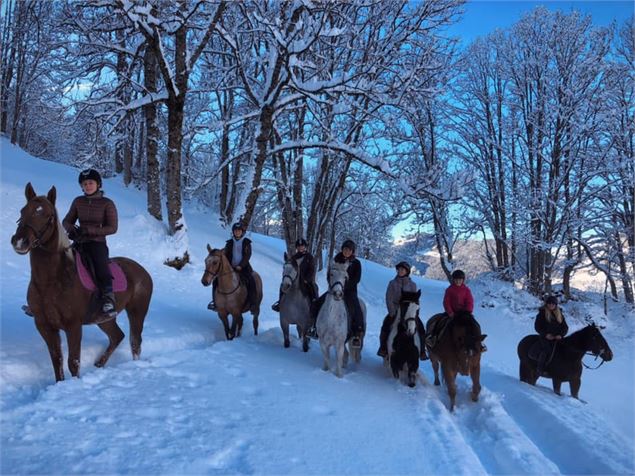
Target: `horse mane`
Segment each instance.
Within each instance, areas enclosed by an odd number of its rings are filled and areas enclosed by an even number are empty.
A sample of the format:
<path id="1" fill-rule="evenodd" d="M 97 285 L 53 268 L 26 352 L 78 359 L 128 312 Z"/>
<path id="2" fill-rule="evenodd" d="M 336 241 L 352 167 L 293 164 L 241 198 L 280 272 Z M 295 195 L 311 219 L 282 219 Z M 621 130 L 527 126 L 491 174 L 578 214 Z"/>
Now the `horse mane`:
<path id="1" fill-rule="evenodd" d="M 50 202 L 46 196 L 39 196 L 39 198 L 45 201 L 52 207 L 53 211 L 53 219 L 57 226 L 58 242 L 58 249 L 55 251 L 62 252 L 65 254 L 67 258 L 74 262 L 74 257 L 71 246 L 71 243 L 61 222 L 59 216 L 57 209 L 54 204 Z"/>
<path id="2" fill-rule="evenodd" d="M 478 334 L 478 332 L 474 332 L 479 328 L 478 323 L 472 313 L 468 311 L 458 311 L 454 316 L 454 317 L 451 321 L 452 325 L 464 327 L 471 330 L 474 335 Z"/>
<path id="3" fill-rule="evenodd" d="M 400 302 L 410 302 L 419 303 L 419 298 L 420 296 L 418 292 L 406 291 L 402 291 L 400 299 Z"/>

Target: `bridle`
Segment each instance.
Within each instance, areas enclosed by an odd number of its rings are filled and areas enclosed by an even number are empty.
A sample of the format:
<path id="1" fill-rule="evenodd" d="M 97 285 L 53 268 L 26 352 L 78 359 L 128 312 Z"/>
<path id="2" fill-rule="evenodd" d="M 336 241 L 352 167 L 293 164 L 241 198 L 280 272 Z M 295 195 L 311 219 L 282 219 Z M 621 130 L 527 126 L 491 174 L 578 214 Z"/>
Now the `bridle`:
<path id="1" fill-rule="evenodd" d="M 282 283 L 284 283 L 286 277 L 288 279 L 291 283 L 290 287 L 292 287 L 295 281 L 296 282 L 298 279 L 300 274 L 296 268 L 294 266 L 294 270 L 296 270 L 296 274 L 294 279 L 290 274 L 285 273 L 282 277 Z"/>
<path id="2" fill-rule="evenodd" d="M 231 269 L 224 272 L 220 272 L 223 267 L 223 260 L 221 256 L 219 259 L 220 260 L 219 271 L 218 273 L 214 273 L 208 270 L 206 266 L 203 276 L 210 275 L 212 279 L 212 281 L 218 277 L 223 276 L 228 274 L 232 274 L 235 272 Z M 215 290 L 220 294 L 225 295 L 230 295 L 237 291 L 241 287 L 241 281 L 239 277 L 237 286 L 231 291 L 225 292 L 221 291 L 219 287 Z"/>
<path id="3" fill-rule="evenodd" d="M 17 220 L 18 230 L 21 228 L 30 228 L 33 232 L 36 238 L 31 244 L 31 249 L 37 248 L 46 242 L 43 239 L 44 235 L 53 223 L 55 218 L 55 214 L 51 214 L 43 226 L 40 230 L 36 230 L 33 226 L 28 223 L 23 223 L 23 218 L 21 217 Z"/>

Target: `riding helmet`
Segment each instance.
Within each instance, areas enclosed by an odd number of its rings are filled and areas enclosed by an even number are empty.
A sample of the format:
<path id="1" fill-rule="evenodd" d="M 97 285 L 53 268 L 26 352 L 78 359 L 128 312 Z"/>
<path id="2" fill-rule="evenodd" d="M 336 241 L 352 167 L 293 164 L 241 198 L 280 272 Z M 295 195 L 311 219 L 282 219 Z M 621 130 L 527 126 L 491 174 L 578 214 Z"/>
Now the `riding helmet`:
<path id="1" fill-rule="evenodd" d="M 295 245 L 296 248 L 303 246 L 308 247 L 308 244 L 305 238 L 300 238 L 296 240 Z"/>
<path id="2" fill-rule="evenodd" d="M 556 297 L 554 296 L 548 296 L 545 301 L 546 304 L 553 304 L 558 305 L 558 301 Z"/>
<path id="3" fill-rule="evenodd" d="M 240 230 L 244 233 L 245 232 L 245 228 L 242 224 L 241 222 L 237 222 L 232 225 L 232 232 L 239 229 Z"/>
<path id="4" fill-rule="evenodd" d="M 81 185 L 83 181 L 88 180 L 93 180 L 98 183 L 98 187 L 102 187 L 102 180 L 101 176 L 97 170 L 90 168 L 80 172 L 78 179 L 79 184 Z"/>
<path id="5" fill-rule="evenodd" d="M 456 279 L 462 279 L 464 280 L 466 276 L 464 272 L 462 270 L 458 270 L 458 269 L 454 271 L 451 276 L 453 280 Z"/>
<path id="6" fill-rule="evenodd" d="M 341 250 L 345 249 L 343 248 L 347 248 L 350 249 L 354 254 L 356 250 L 356 246 L 355 244 L 352 240 L 348 239 L 344 241 L 341 247 Z"/>
<path id="7" fill-rule="evenodd" d="M 405 269 L 407 273 L 406 275 L 408 276 L 409 275 L 411 271 L 411 267 L 409 263 L 405 261 L 400 261 L 395 267 L 397 271 L 401 268 Z"/>

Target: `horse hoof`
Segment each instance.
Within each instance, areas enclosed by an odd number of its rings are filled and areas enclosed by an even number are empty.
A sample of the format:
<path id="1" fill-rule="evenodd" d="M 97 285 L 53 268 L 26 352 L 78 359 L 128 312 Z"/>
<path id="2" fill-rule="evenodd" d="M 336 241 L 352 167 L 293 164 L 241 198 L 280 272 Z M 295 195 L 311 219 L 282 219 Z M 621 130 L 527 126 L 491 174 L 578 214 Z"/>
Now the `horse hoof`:
<path id="1" fill-rule="evenodd" d="M 435 379 L 434 384 L 435 386 L 439 386 L 440 385 L 440 381 L 437 379 Z"/>
<path id="2" fill-rule="evenodd" d="M 290 343 L 289 341 L 285 341 L 284 344 L 284 348 L 286 348 L 290 347 Z"/>
<path id="3" fill-rule="evenodd" d="M 409 382 L 408 385 L 410 388 L 414 388 L 416 384 L 413 382 Z"/>

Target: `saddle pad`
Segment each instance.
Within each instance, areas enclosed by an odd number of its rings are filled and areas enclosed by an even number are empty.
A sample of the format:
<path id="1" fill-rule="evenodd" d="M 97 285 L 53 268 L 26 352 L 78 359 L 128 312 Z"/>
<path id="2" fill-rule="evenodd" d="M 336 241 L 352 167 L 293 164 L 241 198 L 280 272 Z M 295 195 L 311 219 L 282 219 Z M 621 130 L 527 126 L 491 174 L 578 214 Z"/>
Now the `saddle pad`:
<path id="1" fill-rule="evenodd" d="M 113 292 L 121 292 L 127 290 L 127 279 L 120 266 L 114 261 L 109 262 L 109 267 L 113 281 Z M 95 291 L 97 288 L 90 273 L 84 264 L 79 253 L 75 253 L 76 268 L 81 282 L 85 289 L 91 291 Z"/>

